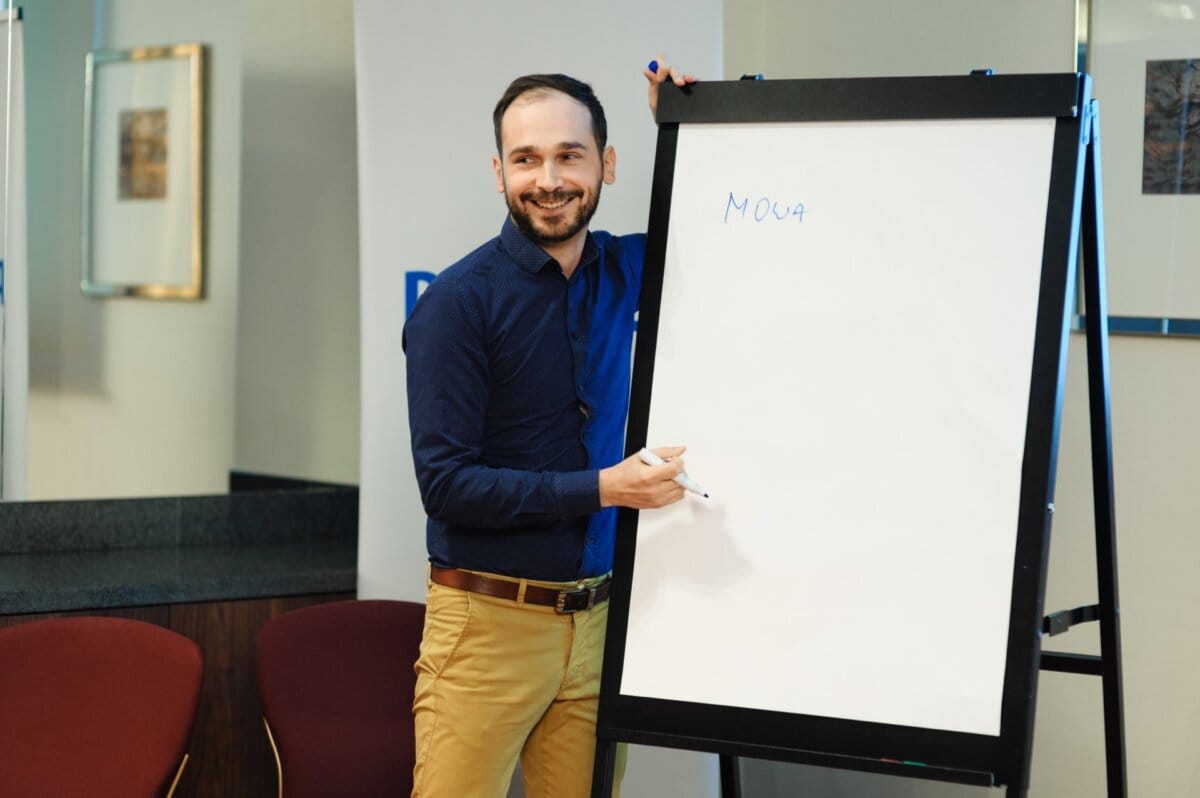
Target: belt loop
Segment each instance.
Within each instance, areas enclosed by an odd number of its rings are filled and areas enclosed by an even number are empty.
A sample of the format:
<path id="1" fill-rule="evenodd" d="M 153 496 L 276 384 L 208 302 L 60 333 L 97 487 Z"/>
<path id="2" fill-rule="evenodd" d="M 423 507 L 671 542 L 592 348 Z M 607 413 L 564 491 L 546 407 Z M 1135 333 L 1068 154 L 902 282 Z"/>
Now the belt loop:
<path id="1" fill-rule="evenodd" d="M 517 604 L 523 604 L 528 583 L 524 577 L 519 580 L 518 592 L 515 600 Z"/>

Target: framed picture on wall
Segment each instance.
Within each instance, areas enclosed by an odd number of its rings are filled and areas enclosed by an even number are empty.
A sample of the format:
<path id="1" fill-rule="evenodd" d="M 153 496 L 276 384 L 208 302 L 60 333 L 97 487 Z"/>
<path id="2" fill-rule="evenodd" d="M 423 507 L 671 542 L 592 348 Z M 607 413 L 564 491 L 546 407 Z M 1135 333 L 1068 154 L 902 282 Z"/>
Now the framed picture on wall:
<path id="1" fill-rule="evenodd" d="M 82 288 L 85 294 L 98 297 L 124 296 L 167 299 L 201 299 L 204 291 L 205 47 L 199 43 L 90 53 L 86 57 L 84 138 Z"/>

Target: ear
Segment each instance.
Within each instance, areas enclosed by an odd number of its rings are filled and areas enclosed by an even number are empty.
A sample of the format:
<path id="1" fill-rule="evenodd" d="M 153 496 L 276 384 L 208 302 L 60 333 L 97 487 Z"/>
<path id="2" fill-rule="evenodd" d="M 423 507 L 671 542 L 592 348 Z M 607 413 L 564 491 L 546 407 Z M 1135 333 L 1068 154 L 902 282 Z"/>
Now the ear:
<path id="1" fill-rule="evenodd" d="M 505 193 L 505 183 L 502 163 L 498 155 L 492 155 L 492 163 L 496 178 L 496 189 L 498 193 Z"/>
<path id="2" fill-rule="evenodd" d="M 610 185 L 616 182 L 616 153 L 614 148 L 610 145 L 605 148 L 603 155 L 603 182 Z"/>

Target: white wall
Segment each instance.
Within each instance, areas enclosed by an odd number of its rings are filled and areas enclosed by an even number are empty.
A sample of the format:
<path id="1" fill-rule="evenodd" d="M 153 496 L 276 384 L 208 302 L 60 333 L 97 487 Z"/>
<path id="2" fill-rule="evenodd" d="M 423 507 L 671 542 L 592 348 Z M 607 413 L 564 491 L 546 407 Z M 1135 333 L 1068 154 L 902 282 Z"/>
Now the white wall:
<path id="1" fill-rule="evenodd" d="M 1200 641 L 1192 632 L 1200 605 L 1200 548 L 1195 537 L 1200 508 L 1193 465 L 1200 440 L 1200 419 L 1195 398 L 1200 392 L 1200 341 L 1118 337 L 1112 340 L 1112 419 L 1124 658 L 1126 726 L 1130 794 L 1145 798 L 1200 797 L 1200 670 Z M 726 0 L 726 75 L 760 71 L 776 78 L 898 74 L 958 73 L 984 66 L 1011 72 L 1074 71 L 1074 3 L 1066 0 L 994 3 L 983 0 L 930 0 L 892 4 L 856 0 Z M 1071 336 L 1046 603 L 1048 612 L 1096 602 L 1096 590 L 1084 341 L 1080 335 Z M 1091 798 L 1105 794 L 1102 704 L 1098 678 L 1047 672 L 1040 677 L 1030 798 Z M 809 795 L 825 798 L 960 798 L 997 794 L 985 789 L 746 759 L 742 764 L 746 794 L 758 797 Z M 1097 629 L 1093 623 L 1047 641 L 1046 649 L 1099 654 Z M 1104 101 L 1106 90 L 1098 76 L 1095 92 Z M 1186 263 L 1195 264 L 1200 253 L 1191 252 Z"/>
<path id="2" fill-rule="evenodd" d="M 1073 72 L 1076 43 L 1074 0 L 909 0 L 885 4 L 874 0 L 725 0 L 726 34 L 725 75 L 732 80 L 744 73 L 762 73 L 767 78 L 791 78 L 966 74 L 977 68 L 992 68 L 999 72 Z"/>
<path id="3" fill-rule="evenodd" d="M 358 483 L 359 392 L 357 156 L 355 122 L 353 13 L 351 0 L 247 0 L 243 55 L 239 306 L 237 336 L 235 467 L 241 470 L 344 483 Z"/>
<path id="4" fill-rule="evenodd" d="M 239 132 L 243 6 L 240 0 L 214 0 L 202 4 L 173 0 L 111 0 L 96 3 L 94 37 L 92 2 L 30 3 L 26 30 L 30 53 L 30 138 L 29 145 L 31 310 L 29 440 L 29 498 L 120 496 L 223 491 L 233 456 L 233 428 L 238 237 Z M 166 302 L 126 299 L 100 300 L 84 297 L 79 289 L 83 58 L 89 48 L 117 49 L 194 41 L 209 43 L 207 298 L 201 302 Z M 46 81 L 33 65 L 49 65 Z"/>
<path id="5" fill-rule="evenodd" d="M 66 434 L 53 431 L 54 417 L 66 417 L 64 423 L 79 427 L 57 393 L 68 384 L 95 381 L 73 375 L 97 357 L 88 347 L 80 315 L 91 309 L 79 291 L 82 175 L 83 59 L 91 44 L 93 13 L 92 2 L 32 3 L 24 9 L 27 107 L 29 346 L 28 492 L 34 496 L 46 495 L 47 485 L 59 471 L 53 460 L 69 450 Z M 35 448 L 50 447 L 46 457 L 38 457 Z"/>
<path id="6" fill-rule="evenodd" d="M 529 0 L 523 2 L 454 4 L 401 4 L 380 0 L 357 0 L 356 15 L 360 180 L 362 331 L 362 455 L 360 509 L 359 594 L 365 597 L 424 598 L 424 516 L 417 496 L 408 439 L 401 333 L 404 315 L 406 271 L 437 272 L 498 232 L 507 211 L 493 184 L 491 110 L 509 81 L 521 73 L 562 70 L 592 83 L 607 110 L 610 141 L 618 152 L 617 184 L 604 189 L 594 227 L 623 233 L 646 229 L 655 129 L 647 109 L 642 66 L 664 48 L 670 58 L 700 75 L 720 75 L 721 9 L 718 0 L 679 4 L 645 4 L 632 0 L 601 4 L 571 4 Z M 631 752 L 625 795 L 629 798 L 666 795 L 715 795 L 715 756 L 639 748 Z"/>

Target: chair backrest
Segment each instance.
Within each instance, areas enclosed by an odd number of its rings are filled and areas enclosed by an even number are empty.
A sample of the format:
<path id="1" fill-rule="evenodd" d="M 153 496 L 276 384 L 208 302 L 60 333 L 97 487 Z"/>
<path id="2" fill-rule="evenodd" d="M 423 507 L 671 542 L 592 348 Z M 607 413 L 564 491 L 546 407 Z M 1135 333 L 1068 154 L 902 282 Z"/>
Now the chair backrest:
<path id="1" fill-rule="evenodd" d="M 383 600 L 348 600 L 317 605 L 285 613 L 268 621 L 258 634 L 258 683 L 265 716 L 280 765 L 280 794 L 288 798 L 364 798 L 406 796 L 411 793 L 414 752 L 412 704 L 415 685 L 415 670 L 424 620 L 423 604 Z"/>
<path id="2" fill-rule="evenodd" d="M 121 796 L 125 798 L 161 798 L 172 790 L 183 761 L 199 701 L 203 667 L 201 651 L 193 641 L 167 629 L 131 619 L 100 617 L 67 617 L 34 621 L 0 629 L 0 795 L 8 798 Z"/>

